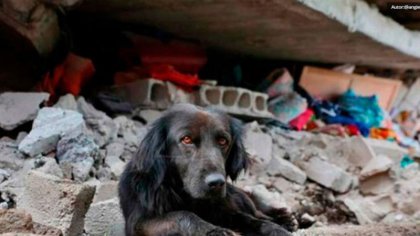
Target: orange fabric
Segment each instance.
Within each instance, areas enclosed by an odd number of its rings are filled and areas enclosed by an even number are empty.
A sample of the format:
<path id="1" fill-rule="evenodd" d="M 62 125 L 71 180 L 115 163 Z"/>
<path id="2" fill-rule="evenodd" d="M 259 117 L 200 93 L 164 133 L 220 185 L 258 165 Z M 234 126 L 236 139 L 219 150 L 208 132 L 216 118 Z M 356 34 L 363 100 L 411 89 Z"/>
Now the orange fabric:
<path id="1" fill-rule="evenodd" d="M 85 83 L 90 79 L 91 79 L 95 72 L 95 70 L 92 60 L 78 56 L 72 53 L 69 53 L 63 63 L 55 67 L 52 73 L 47 71 L 42 81 L 38 86 L 38 90 L 49 92 L 53 99 L 60 95 L 70 93 L 76 96 L 79 95 L 82 88 Z"/>

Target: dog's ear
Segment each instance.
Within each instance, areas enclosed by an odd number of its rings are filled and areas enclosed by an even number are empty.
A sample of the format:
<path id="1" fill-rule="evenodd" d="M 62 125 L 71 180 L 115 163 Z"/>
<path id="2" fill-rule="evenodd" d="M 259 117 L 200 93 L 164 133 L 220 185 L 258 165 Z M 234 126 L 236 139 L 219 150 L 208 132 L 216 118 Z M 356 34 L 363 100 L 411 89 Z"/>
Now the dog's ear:
<path id="1" fill-rule="evenodd" d="M 229 177 L 234 181 L 242 170 L 246 170 L 248 166 L 248 159 L 243 142 L 243 127 L 242 122 L 237 119 L 230 117 L 229 120 L 232 139 L 232 145 L 228 157 L 226 161 L 226 172 Z"/>
<path id="2" fill-rule="evenodd" d="M 152 188 L 148 191 L 155 189 L 160 186 L 164 178 L 166 171 L 166 163 L 165 159 L 168 155 L 166 146 L 167 140 L 167 125 L 166 119 L 162 118 L 155 121 L 152 125 L 150 129 L 142 141 L 138 150 L 134 158 L 134 165 L 137 172 L 141 174 L 143 179 L 142 183 L 147 183 L 147 187 Z"/>
<path id="3" fill-rule="evenodd" d="M 139 219 L 157 214 L 160 208 L 157 206 L 155 201 L 159 198 L 159 188 L 164 180 L 167 168 L 167 164 L 165 159 L 167 156 L 167 124 L 166 119 L 162 117 L 152 124 L 150 129 L 141 143 L 137 152 L 127 165 L 121 177 L 119 189 L 120 195 L 120 201 L 123 212 L 126 219 L 128 234 L 133 236 L 135 227 Z"/>

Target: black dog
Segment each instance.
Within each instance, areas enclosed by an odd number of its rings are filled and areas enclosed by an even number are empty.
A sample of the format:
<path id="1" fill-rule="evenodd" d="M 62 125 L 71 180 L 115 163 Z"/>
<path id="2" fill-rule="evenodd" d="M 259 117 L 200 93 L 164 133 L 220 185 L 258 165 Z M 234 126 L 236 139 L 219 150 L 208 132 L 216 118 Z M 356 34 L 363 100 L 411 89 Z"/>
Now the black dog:
<path id="1" fill-rule="evenodd" d="M 246 169 L 248 164 L 247 157 L 242 141 L 242 126 L 239 121 L 220 112 L 212 110 L 207 110 L 191 105 L 184 104 L 174 106 L 155 122 L 141 144 L 138 152 L 127 165 L 119 183 L 119 190 L 120 202 L 126 223 L 126 236 L 142 235 L 140 236 L 158 235 L 196 236 L 203 235 L 239 235 L 233 231 L 246 235 L 291 235 L 285 228 L 293 228 L 293 217 L 283 209 L 272 209 L 263 213 L 257 209 L 251 199 L 241 190 L 225 182 L 228 176 L 233 182 L 240 172 Z"/>

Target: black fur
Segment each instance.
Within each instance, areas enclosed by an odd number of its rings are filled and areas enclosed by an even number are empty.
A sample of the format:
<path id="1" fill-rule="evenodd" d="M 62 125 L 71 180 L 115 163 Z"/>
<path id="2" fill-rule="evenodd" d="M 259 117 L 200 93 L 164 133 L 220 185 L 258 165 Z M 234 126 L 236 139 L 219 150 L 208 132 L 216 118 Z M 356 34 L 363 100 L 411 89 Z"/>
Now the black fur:
<path id="1" fill-rule="evenodd" d="M 190 105 L 178 105 L 167 112 L 153 124 L 141 144 L 137 153 L 127 165 L 119 184 L 119 192 L 121 208 L 126 222 L 126 236 L 143 235 L 236 235 L 231 229 L 246 235 L 290 235 L 282 226 L 272 222 L 276 219 L 257 210 L 254 203 L 244 192 L 229 184 L 215 191 L 203 185 L 205 177 L 213 173 L 218 173 L 235 180 L 241 171 L 245 170 L 248 166 L 247 155 L 242 141 L 243 135 L 241 122 L 222 113 L 210 110 L 206 110 Z M 195 141 L 191 146 L 178 142 L 184 131 Z M 221 136 L 230 142 L 227 146 L 219 146 L 214 140 Z M 289 217 L 282 217 L 283 222 L 276 222 L 288 226 L 293 219 Z M 284 216 L 285 212 L 280 210 Z"/>

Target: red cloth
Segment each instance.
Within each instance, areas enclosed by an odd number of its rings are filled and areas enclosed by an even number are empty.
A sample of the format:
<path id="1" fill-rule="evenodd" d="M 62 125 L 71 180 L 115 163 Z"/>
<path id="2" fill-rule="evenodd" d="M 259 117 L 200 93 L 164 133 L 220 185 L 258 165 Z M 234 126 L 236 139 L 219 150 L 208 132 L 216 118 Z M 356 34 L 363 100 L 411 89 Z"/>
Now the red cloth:
<path id="1" fill-rule="evenodd" d="M 289 126 L 290 125 L 300 131 L 301 130 L 302 130 L 311 119 L 314 114 L 314 111 L 310 109 L 307 109 L 301 114 L 297 117 L 293 119 L 293 120 L 289 122 Z"/>
<path id="2" fill-rule="evenodd" d="M 199 86 L 201 83 L 197 75 L 190 75 L 181 73 L 176 70 L 173 66 L 169 65 L 154 65 L 149 67 L 149 70 L 151 77 L 157 79 L 171 82 L 182 87 L 188 87 L 190 88 Z"/>
<path id="3" fill-rule="evenodd" d="M 72 53 L 69 53 L 63 63 L 55 67 L 52 73 L 48 72 L 45 75 L 42 82 L 37 86 L 39 90 L 49 92 L 53 99 L 60 95 L 70 93 L 76 96 L 79 94 L 84 84 L 94 75 L 95 70 L 92 60 L 78 56 Z"/>

